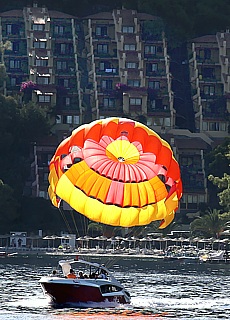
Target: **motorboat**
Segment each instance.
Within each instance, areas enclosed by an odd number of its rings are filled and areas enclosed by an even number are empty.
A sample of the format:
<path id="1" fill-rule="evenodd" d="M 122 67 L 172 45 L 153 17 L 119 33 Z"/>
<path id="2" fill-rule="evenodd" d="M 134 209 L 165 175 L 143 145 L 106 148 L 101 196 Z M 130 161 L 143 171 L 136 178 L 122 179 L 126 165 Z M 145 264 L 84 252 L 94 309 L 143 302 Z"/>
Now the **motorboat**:
<path id="1" fill-rule="evenodd" d="M 177 246 L 169 246 L 165 252 L 164 259 L 165 260 L 169 261 L 173 261 L 178 260 L 176 261 L 191 262 L 198 262 L 199 260 L 199 251 L 196 247 L 192 246 L 181 246 L 183 247 Z"/>
<path id="2" fill-rule="evenodd" d="M 200 260 L 201 262 L 218 263 L 229 263 L 230 261 L 229 255 L 227 251 L 225 250 L 219 250 L 217 251 L 210 251 L 200 256 Z"/>
<path id="3" fill-rule="evenodd" d="M 63 260 L 59 261 L 59 265 L 61 268 L 61 276 L 54 275 L 42 277 L 39 281 L 42 287 L 44 294 L 49 296 L 52 304 L 61 305 L 70 305 L 78 303 L 99 302 L 116 302 L 122 304 L 126 304 L 130 303 L 130 295 L 123 286 L 104 265 L 90 262 L 77 258 L 70 260 Z M 84 278 L 68 278 L 68 275 L 71 269 L 77 269 L 84 275 Z"/>
<path id="4" fill-rule="evenodd" d="M 11 257 L 16 255 L 19 254 L 15 252 L 13 253 L 9 253 L 5 251 L 0 251 L 0 257 Z"/>

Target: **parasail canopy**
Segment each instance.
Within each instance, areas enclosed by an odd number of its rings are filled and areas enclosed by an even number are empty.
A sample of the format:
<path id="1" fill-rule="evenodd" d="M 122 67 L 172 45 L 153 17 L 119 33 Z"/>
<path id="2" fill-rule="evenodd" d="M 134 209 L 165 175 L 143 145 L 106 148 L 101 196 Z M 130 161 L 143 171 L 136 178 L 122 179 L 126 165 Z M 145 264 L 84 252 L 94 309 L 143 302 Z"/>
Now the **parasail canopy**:
<path id="1" fill-rule="evenodd" d="M 95 121 L 89 124 L 84 124 L 73 131 L 71 136 L 62 141 L 58 147 L 50 163 L 49 184 L 49 195 L 53 205 L 58 207 L 61 200 L 67 202 L 73 209 L 94 221 L 110 225 L 128 227 L 140 225 L 146 225 L 155 220 L 162 220 L 160 228 L 164 228 L 171 223 L 174 218 L 174 214 L 178 207 L 179 201 L 182 195 L 182 185 L 179 166 L 173 155 L 170 145 L 157 134 L 146 126 L 133 120 L 122 118 L 108 118 Z"/>

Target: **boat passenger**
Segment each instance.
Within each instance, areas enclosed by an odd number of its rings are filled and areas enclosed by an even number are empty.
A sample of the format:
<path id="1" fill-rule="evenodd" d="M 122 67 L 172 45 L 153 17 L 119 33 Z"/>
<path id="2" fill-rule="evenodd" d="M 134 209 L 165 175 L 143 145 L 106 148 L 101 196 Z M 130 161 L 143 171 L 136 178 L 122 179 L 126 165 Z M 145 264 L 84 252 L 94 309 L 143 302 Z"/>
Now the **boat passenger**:
<path id="1" fill-rule="evenodd" d="M 89 277 L 91 279 L 96 279 L 96 272 L 95 274 L 94 272 L 90 274 Z"/>
<path id="2" fill-rule="evenodd" d="M 73 269 L 70 269 L 69 274 L 68 273 L 67 278 L 71 278 L 69 279 L 73 278 L 72 279 L 76 278 L 76 274 L 75 274 Z"/>
<path id="3" fill-rule="evenodd" d="M 84 279 L 84 276 L 82 271 L 79 271 L 78 278 L 83 279 Z"/>
<path id="4" fill-rule="evenodd" d="M 103 269 L 101 269 L 101 272 L 99 276 L 98 277 L 98 278 L 103 279 L 107 279 L 107 274 L 105 270 Z"/>

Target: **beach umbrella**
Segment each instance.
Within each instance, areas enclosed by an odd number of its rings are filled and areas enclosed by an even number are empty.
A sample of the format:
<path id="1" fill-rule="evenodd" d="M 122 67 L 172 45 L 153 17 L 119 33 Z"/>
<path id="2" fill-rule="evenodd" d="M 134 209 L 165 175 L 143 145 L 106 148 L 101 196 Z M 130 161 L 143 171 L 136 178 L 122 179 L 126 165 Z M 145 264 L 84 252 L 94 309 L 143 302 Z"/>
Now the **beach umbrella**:
<path id="1" fill-rule="evenodd" d="M 51 239 L 53 246 L 54 249 L 54 242 L 56 238 L 57 240 L 58 236 L 56 235 L 50 235 L 52 236 L 47 236 L 43 237 L 44 240 L 48 240 L 48 248 L 50 248 L 50 244 L 49 242 Z"/>

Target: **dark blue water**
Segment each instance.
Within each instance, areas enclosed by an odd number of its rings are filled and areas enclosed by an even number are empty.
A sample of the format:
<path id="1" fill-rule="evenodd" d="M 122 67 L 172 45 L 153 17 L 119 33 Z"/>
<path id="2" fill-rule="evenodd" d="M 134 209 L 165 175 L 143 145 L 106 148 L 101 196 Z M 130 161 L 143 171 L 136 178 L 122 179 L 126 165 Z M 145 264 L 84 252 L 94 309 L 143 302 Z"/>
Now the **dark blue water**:
<path id="1" fill-rule="evenodd" d="M 107 303 L 75 306 L 75 308 L 57 309 L 52 308 L 43 293 L 38 281 L 42 275 L 50 274 L 53 268 L 57 267 L 60 257 L 43 255 L 27 255 L 8 258 L 0 258 L 0 320 L 7 320 L 17 319 L 21 320 L 34 319 L 38 320 L 101 319 L 111 320 L 130 319 L 203 319 L 230 319 L 230 265 L 222 264 L 206 264 L 165 261 L 161 259 L 128 257 L 114 259 L 109 262 L 114 265 L 109 268 L 114 271 L 116 278 L 121 281 L 132 296 L 131 304 L 127 306 L 119 305 L 111 305 Z M 93 261 L 108 263 L 108 257 L 100 259 L 95 257 Z"/>

